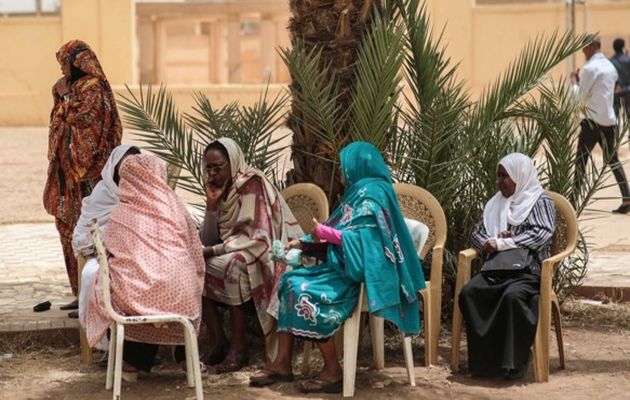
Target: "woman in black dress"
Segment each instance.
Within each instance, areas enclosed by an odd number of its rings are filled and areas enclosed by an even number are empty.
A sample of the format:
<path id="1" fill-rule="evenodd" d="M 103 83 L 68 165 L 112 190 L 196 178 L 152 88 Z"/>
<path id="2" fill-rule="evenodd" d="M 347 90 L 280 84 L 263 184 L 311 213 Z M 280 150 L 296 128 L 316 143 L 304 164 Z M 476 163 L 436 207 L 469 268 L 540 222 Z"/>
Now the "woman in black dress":
<path id="1" fill-rule="evenodd" d="M 531 358 L 530 351 L 536 333 L 540 287 L 540 266 L 542 261 L 550 256 L 550 246 L 556 223 L 555 204 L 545 193 L 539 181 L 537 172 L 532 159 L 520 153 L 513 153 L 500 160 L 497 170 L 497 183 L 499 191 L 485 205 L 483 215 L 471 233 L 471 245 L 487 258 L 498 252 L 516 248 L 525 248 L 531 250 L 533 257 L 531 264 L 523 270 L 504 273 L 500 276 L 481 273 L 472 278 L 463 288 L 459 297 L 459 303 L 467 328 L 469 370 L 473 376 L 503 376 L 509 379 L 518 379 L 525 375 Z"/>

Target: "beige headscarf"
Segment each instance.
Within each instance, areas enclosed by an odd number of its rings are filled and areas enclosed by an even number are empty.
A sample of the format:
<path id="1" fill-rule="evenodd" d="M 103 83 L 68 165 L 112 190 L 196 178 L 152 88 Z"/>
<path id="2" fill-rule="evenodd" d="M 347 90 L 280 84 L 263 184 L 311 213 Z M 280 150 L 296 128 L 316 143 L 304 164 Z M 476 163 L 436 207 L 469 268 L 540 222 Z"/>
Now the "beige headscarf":
<path id="1" fill-rule="evenodd" d="M 217 140 L 228 152 L 232 176 L 232 185 L 224 201 L 219 204 L 218 217 L 219 231 L 226 253 L 238 252 L 244 257 L 248 272 L 252 294 L 262 328 L 266 335 L 272 332 L 274 327 L 273 321 L 269 316 L 277 317 L 278 303 L 276 291 L 279 278 L 286 268 L 284 264 L 275 264 L 267 259 L 273 240 L 288 241 L 302 236 L 303 232 L 287 204 L 273 184 L 267 179 L 263 172 L 248 165 L 245 160 L 242 150 L 234 140 L 227 138 L 221 138 Z M 258 178 L 262 183 L 263 191 L 257 194 L 245 193 L 243 189 L 250 180 Z M 260 196 L 264 196 L 265 202 L 260 202 Z M 266 206 L 264 210 L 260 209 L 262 203 Z M 269 231 L 266 227 L 272 227 Z"/>

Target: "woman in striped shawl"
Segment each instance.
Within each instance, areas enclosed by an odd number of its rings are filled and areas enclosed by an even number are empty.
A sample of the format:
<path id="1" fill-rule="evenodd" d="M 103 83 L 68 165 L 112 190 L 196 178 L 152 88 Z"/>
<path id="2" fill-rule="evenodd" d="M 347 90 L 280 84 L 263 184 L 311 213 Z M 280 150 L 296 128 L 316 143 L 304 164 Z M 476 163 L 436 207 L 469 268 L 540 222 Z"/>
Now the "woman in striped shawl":
<path id="1" fill-rule="evenodd" d="M 534 256 L 531 264 L 523 270 L 513 271 L 506 275 L 494 276 L 482 273 L 478 274 L 465 285 L 459 297 L 459 304 L 466 322 L 470 373 L 474 376 L 503 376 L 509 379 L 522 378 L 526 372 L 531 359 L 530 350 L 535 337 L 538 315 L 538 301 L 540 290 L 540 265 L 542 260 L 549 257 L 551 241 L 556 226 L 556 213 L 554 203 L 545 193 L 539 181 L 537 172 L 532 159 L 520 153 L 512 153 L 501 159 L 497 169 L 497 183 L 499 191 L 486 203 L 482 217 L 471 233 L 471 244 L 486 258 L 495 253 L 516 248 L 529 248 Z"/>

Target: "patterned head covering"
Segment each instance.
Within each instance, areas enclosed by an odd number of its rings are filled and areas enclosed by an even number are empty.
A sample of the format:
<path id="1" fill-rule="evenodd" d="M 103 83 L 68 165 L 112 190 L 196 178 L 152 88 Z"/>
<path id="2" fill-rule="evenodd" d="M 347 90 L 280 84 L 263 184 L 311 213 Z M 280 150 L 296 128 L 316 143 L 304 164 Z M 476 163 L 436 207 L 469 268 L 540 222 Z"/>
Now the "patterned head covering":
<path id="1" fill-rule="evenodd" d="M 391 173 L 380 152 L 373 144 L 365 142 L 354 142 L 341 149 L 340 158 L 342 171 L 346 180 L 346 189 L 338 207 L 332 213 L 326 224 L 344 231 L 344 242 L 343 249 L 329 245 L 328 262 L 338 260 L 350 278 L 358 282 L 365 281 L 370 312 L 393 322 L 405 333 L 417 333 L 421 327 L 417 305 L 417 292 L 426 286 L 424 277 L 414 244 L 408 230 L 392 185 Z M 364 214 L 373 213 L 378 226 L 376 230 L 364 229 L 359 237 L 366 242 L 354 247 L 351 242 L 354 236 L 346 232 L 356 232 L 365 227 Z M 364 203 L 367 199 L 376 207 L 370 211 L 363 212 Z M 369 253 L 360 249 L 376 248 L 380 246 L 382 250 L 375 253 Z"/>
<path id="2" fill-rule="evenodd" d="M 61 66 L 67 61 L 77 68 L 89 75 L 106 81 L 105 75 L 96 55 L 86 42 L 79 40 L 71 40 L 60 47 L 56 54 L 57 60 Z"/>

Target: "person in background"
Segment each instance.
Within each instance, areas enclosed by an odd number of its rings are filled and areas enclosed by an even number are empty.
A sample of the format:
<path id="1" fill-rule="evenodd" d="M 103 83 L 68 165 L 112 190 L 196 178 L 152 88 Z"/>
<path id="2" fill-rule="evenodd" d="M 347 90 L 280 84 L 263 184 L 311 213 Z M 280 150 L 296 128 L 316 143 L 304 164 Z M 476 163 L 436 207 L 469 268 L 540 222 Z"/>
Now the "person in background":
<path id="1" fill-rule="evenodd" d="M 54 84 L 52 92 L 54 103 L 50 118 L 48 149 L 48 159 L 49 163 L 46 182 L 43 195 L 43 203 L 47 213 L 55 217 L 55 224 L 60 236 L 66 268 L 72 292 L 76 297 L 78 288 L 78 264 L 72 248 L 72 235 L 80 214 L 82 199 L 90 194 L 101 177 L 101 172 L 113 149 L 120 144 L 122 136 L 122 128 L 113 93 L 96 55 L 87 44 L 79 40 L 72 40 L 63 45 L 56 53 L 57 60 L 61 67 L 63 76 Z M 64 309 L 78 309 L 78 299 L 60 308 Z"/>
<path id="2" fill-rule="evenodd" d="M 581 129 L 579 135 L 577 150 L 575 191 L 573 201 L 576 202 L 583 184 L 586 164 L 595 145 L 599 143 L 604 153 L 604 158 L 609 160 L 609 165 L 619 186 L 622 198 L 622 204 L 612 212 L 626 214 L 630 212 L 630 191 L 624 170 L 617 153 L 617 121 L 613 106 L 614 93 L 618 75 L 614 65 L 601 53 L 601 43 L 599 38 L 594 38 L 590 44 L 582 49 L 587 61 L 581 72 L 577 71 L 571 74 L 571 79 L 579 99 L 586 107 L 584 119 L 580 123 Z"/>
<path id="3" fill-rule="evenodd" d="M 615 54 L 609 59 L 616 69 L 618 74 L 618 78 L 615 90 L 614 103 L 614 107 L 617 117 L 619 117 L 619 111 L 623 103 L 627 118 L 630 117 L 630 56 L 628 56 L 625 46 L 625 41 L 619 37 L 613 41 L 613 49 Z"/>

